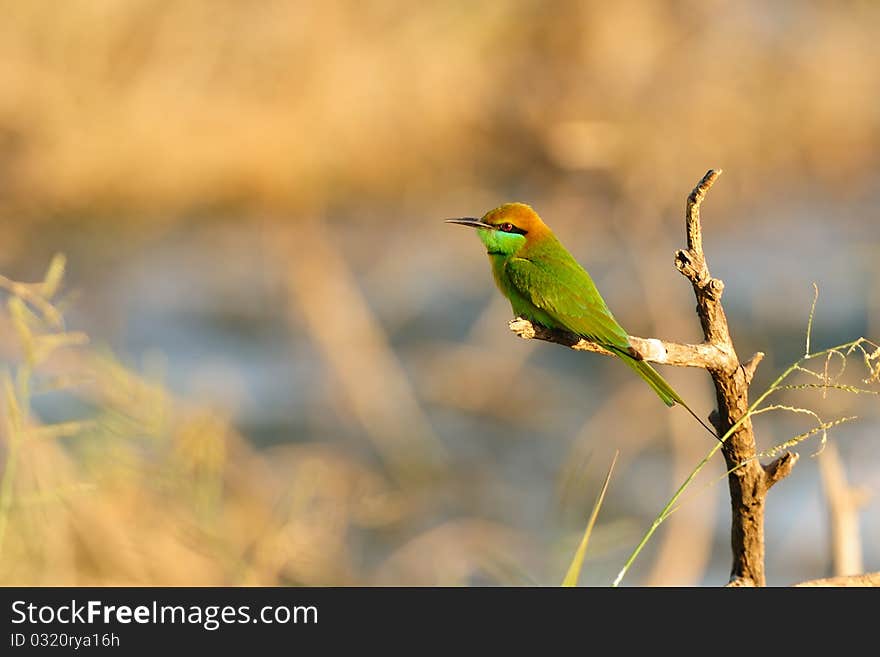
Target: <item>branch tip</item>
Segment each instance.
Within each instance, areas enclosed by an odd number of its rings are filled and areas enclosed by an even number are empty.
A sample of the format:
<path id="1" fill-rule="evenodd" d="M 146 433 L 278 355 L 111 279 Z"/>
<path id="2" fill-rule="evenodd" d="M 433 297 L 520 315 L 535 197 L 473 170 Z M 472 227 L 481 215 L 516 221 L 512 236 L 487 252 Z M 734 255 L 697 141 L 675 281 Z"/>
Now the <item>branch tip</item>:
<path id="1" fill-rule="evenodd" d="M 758 351 L 745 363 L 742 366 L 746 382 L 746 386 L 750 384 L 758 366 L 763 359 L 765 355 L 763 352 Z"/>
<path id="2" fill-rule="evenodd" d="M 689 204 L 693 203 L 698 204 L 702 201 L 706 193 L 712 186 L 720 175 L 723 173 L 723 169 L 709 169 L 692 191 L 688 199 Z"/>
<path id="3" fill-rule="evenodd" d="M 525 319 L 520 317 L 515 317 L 508 322 L 510 330 L 523 339 L 532 339 L 536 337 L 536 332 L 532 323 Z"/>
<path id="4" fill-rule="evenodd" d="M 701 271 L 706 269 L 703 257 L 700 216 L 700 206 L 708 191 L 720 174 L 721 170 L 710 169 L 689 194 L 686 205 L 686 227 L 688 248 Z"/>
<path id="5" fill-rule="evenodd" d="M 799 459 L 798 453 L 787 452 L 775 460 L 763 467 L 765 474 L 766 489 L 771 488 L 774 484 L 788 476 Z"/>

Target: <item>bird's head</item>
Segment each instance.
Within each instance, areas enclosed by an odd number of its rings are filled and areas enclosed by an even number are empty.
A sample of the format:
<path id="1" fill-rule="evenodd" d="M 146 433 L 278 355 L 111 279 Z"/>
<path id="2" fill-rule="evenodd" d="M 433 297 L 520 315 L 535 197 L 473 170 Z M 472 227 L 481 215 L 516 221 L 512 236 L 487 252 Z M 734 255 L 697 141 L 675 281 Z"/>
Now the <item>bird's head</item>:
<path id="1" fill-rule="evenodd" d="M 508 203 L 491 210 L 480 219 L 472 218 L 459 218 L 446 221 L 476 228 L 480 238 L 487 248 L 489 255 L 501 255 L 505 256 L 514 254 L 527 244 L 550 231 L 534 210 L 528 205 L 521 203 Z"/>

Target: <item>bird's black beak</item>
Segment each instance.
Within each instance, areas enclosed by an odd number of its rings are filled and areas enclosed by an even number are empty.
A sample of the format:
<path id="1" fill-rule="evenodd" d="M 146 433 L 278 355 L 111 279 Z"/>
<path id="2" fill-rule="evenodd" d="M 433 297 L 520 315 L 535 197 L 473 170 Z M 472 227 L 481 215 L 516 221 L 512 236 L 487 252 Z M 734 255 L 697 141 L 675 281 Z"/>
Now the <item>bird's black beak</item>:
<path id="1" fill-rule="evenodd" d="M 476 228 L 492 229 L 496 226 L 486 223 L 479 219 L 473 218 L 454 218 L 446 220 L 446 223 L 453 223 Z"/>

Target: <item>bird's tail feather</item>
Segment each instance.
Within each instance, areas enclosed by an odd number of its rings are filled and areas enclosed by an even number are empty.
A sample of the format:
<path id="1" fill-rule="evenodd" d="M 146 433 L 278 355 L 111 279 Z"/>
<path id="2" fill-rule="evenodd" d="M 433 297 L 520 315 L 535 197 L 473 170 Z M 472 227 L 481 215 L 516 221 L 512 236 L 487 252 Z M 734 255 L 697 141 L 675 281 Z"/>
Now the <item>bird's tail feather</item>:
<path id="1" fill-rule="evenodd" d="M 717 433 L 691 409 L 683 399 L 670 385 L 648 362 L 635 359 L 625 352 L 621 352 L 620 355 L 622 360 L 633 369 L 646 381 L 665 404 L 671 407 L 677 403 L 682 405 L 704 428 L 717 438 Z"/>

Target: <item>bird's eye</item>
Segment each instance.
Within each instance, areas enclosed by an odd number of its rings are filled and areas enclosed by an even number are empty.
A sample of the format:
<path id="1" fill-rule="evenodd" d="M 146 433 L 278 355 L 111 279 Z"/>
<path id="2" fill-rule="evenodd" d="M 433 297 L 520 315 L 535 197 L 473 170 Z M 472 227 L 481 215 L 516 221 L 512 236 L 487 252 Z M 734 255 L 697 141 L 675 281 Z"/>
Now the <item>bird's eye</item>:
<path id="1" fill-rule="evenodd" d="M 500 225 L 500 229 L 504 232 L 508 232 L 509 233 L 514 231 L 514 226 L 510 223 L 504 223 Z"/>

